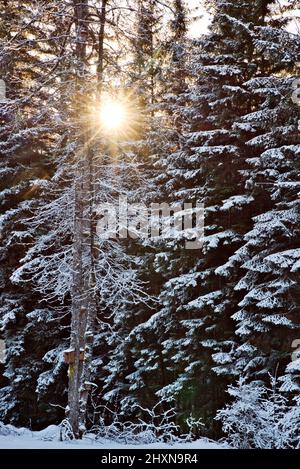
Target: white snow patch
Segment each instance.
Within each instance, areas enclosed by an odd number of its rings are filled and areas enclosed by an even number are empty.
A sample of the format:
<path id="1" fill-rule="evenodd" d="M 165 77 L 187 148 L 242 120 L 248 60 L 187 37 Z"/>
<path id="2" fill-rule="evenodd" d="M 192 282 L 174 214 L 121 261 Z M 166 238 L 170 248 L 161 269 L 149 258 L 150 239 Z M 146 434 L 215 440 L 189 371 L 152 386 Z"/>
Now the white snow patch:
<path id="1" fill-rule="evenodd" d="M 0 423 L 0 449 L 99 449 L 187 449 L 225 449 L 229 447 L 224 444 L 214 442 L 205 438 L 200 439 L 196 441 L 187 443 L 176 443 L 172 445 L 168 444 L 158 443 L 135 445 L 130 445 L 122 444 L 102 438 L 96 439 L 94 434 L 87 434 L 81 441 L 59 441 L 60 435 L 60 427 L 52 425 L 41 431 L 31 431 L 25 428 L 16 428 L 10 425 L 4 425 Z"/>

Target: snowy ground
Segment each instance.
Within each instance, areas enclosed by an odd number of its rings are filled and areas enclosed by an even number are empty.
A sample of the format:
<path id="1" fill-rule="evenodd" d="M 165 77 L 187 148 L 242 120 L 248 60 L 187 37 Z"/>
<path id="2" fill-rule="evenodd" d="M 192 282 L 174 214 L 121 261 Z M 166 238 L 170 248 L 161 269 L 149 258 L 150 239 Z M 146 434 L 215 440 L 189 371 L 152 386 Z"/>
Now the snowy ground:
<path id="1" fill-rule="evenodd" d="M 177 443 L 171 446 L 166 444 L 159 443 L 155 443 L 144 445 L 129 445 L 117 443 L 106 439 L 95 440 L 92 436 L 87 436 L 81 441 L 71 441 L 59 442 L 59 428 L 56 426 L 51 426 L 41 431 L 33 432 L 27 429 L 23 428 L 18 429 L 9 425 L 5 426 L 0 424 L 0 449 L 103 449 L 187 449 L 225 449 L 226 446 L 204 439 L 199 440 L 191 443 Z"/>

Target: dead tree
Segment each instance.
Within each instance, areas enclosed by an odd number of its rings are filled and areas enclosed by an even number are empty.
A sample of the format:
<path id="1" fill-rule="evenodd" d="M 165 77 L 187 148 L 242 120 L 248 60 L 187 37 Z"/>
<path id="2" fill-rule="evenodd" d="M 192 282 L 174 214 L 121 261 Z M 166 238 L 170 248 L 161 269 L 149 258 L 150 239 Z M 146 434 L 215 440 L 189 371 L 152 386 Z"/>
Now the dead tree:
<path id="1" fill-rule="evenodd" d="M 94 202 L 94 171 L 92 141 L 91 135 L 87 124 L 83 122 L 79 143 L 80 148 L 76 156 L 76 174 L 74 184 L 74 212 L 73 255 L 72 306 L 70 349 L 66 355 L 69 366 L 69 379 L 67 415 L 75 438 L 80 438 L 85 430 L 86 411 L 89 392 L 95 321 L 97 309 L 96 304 L 95 251 L 95 238 L 93 218 Z M 74 13 L 76 32 L 76 76 L 78 97 L 82 94 L 84 87 L 83 81 L 88 67 L 87 58 L 87 46 L 89 18 L 89 8 L 87 0 L 74 0 Z M 107 0 L 103 0 L 101 8 L 98 54 L 99 60 L 98 69 L 102 75 L 98 78 L 102 80 L 103 60 L 103 43 Z M 79 111 L 85 121 L 85 102 L 83 97 Z"/>

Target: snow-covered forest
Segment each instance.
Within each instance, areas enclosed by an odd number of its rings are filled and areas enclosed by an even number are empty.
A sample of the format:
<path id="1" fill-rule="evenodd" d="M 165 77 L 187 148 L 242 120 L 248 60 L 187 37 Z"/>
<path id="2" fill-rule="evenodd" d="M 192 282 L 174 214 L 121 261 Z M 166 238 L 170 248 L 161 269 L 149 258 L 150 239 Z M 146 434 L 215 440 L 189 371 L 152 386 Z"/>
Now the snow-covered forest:
<path id="1" fill-rule="evenodd" d="M 0 423 L 0 434 L 20 426 L 39 433 L 51 425 L 60 426 L 61 439 L 79 440 L 90 434 L 116 441 L 140 442 L 148 434 L 148 442 L 220 440 L 234 448 L 300 448 L 300 132 L 300 13 L 298 0 L 9 0 L 0 2 Z M 175 230 L 178 205 L 187 204 L 192 229 Z M 145 207 L 156 206 L 155 226 L 145 225 Z M 193 229 L 200 206 L 204 208 L 204 231 Z M 111 208 L 119 208 L 118 231 L 113 232 Z M 129 214 L 129 225 L 123 218 L 125 208 Z"/>

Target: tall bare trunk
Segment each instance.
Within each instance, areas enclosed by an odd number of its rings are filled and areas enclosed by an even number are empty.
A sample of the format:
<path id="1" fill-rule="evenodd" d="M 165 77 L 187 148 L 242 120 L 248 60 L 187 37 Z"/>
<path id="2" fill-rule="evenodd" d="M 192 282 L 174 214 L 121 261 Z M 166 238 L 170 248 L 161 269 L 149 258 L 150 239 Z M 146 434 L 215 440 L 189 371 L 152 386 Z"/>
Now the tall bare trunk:
<path id="1" fill-rule="evenodd" d="M 95 179 L 95 170 L 93 158 L 92 137 L 88 129 L 82 135 L 77 164 L 77 172 L 75 180 L 74 211 L 73 271 L 71 336 L 69 358 L 69 382 L 67 415 L 75 437 L 80 439 L 86 428 L 86 415 L 91 376 L 96 313 L 97 313 L 96 297 L 95 248 L 95 228 L 93 223 Z M 76 28 L 76 55 L 80 74 L 78 86 L 80 89 L 86 63 L 86 47 L 88 32 L 88 0 L 82 1 L 74 0 L 74 8 Z M 102 0 L 100 12 L 100 22 L 98 52 L 98 90 L 100 99 L 103 69 L 103 47 L 107 0 Z"/>
<path id="2" fill-rule="evenodd" d="M 69 368 L 68 373 L 69 377 L 68 400 L 67 415 L 73 431 L 75 438 L 80 438 L 81 434 L 79 426 L 80 398 L 80 388 L 82 371 L 83 365 L 81 351 L 84 346 L 84 324 L 86 320 L 87 308 L 86 293 L 86 275 L 84 235 L 86 227 L 87 203 L 88 199 L 87 186 L 86 160 L 85 149 L 85 139 L 83 136 L 81 144 L 83 148 L 79 150 L 77 157 L 75 181 L 74 186 L 74 205 L 73 262 L 72 297 L 72 310 L 71 329 L 70 348 L 68 356 Z M 87 24 L 88 14 L 88 4 L 87 0 L 73 0 L 74 6 L 74 13 L 76 29 L 76 57 L 77 91 L 79 96 L 82 85 L 81 81 L 86 64 L 86 48 L 88 32 Z"/>

